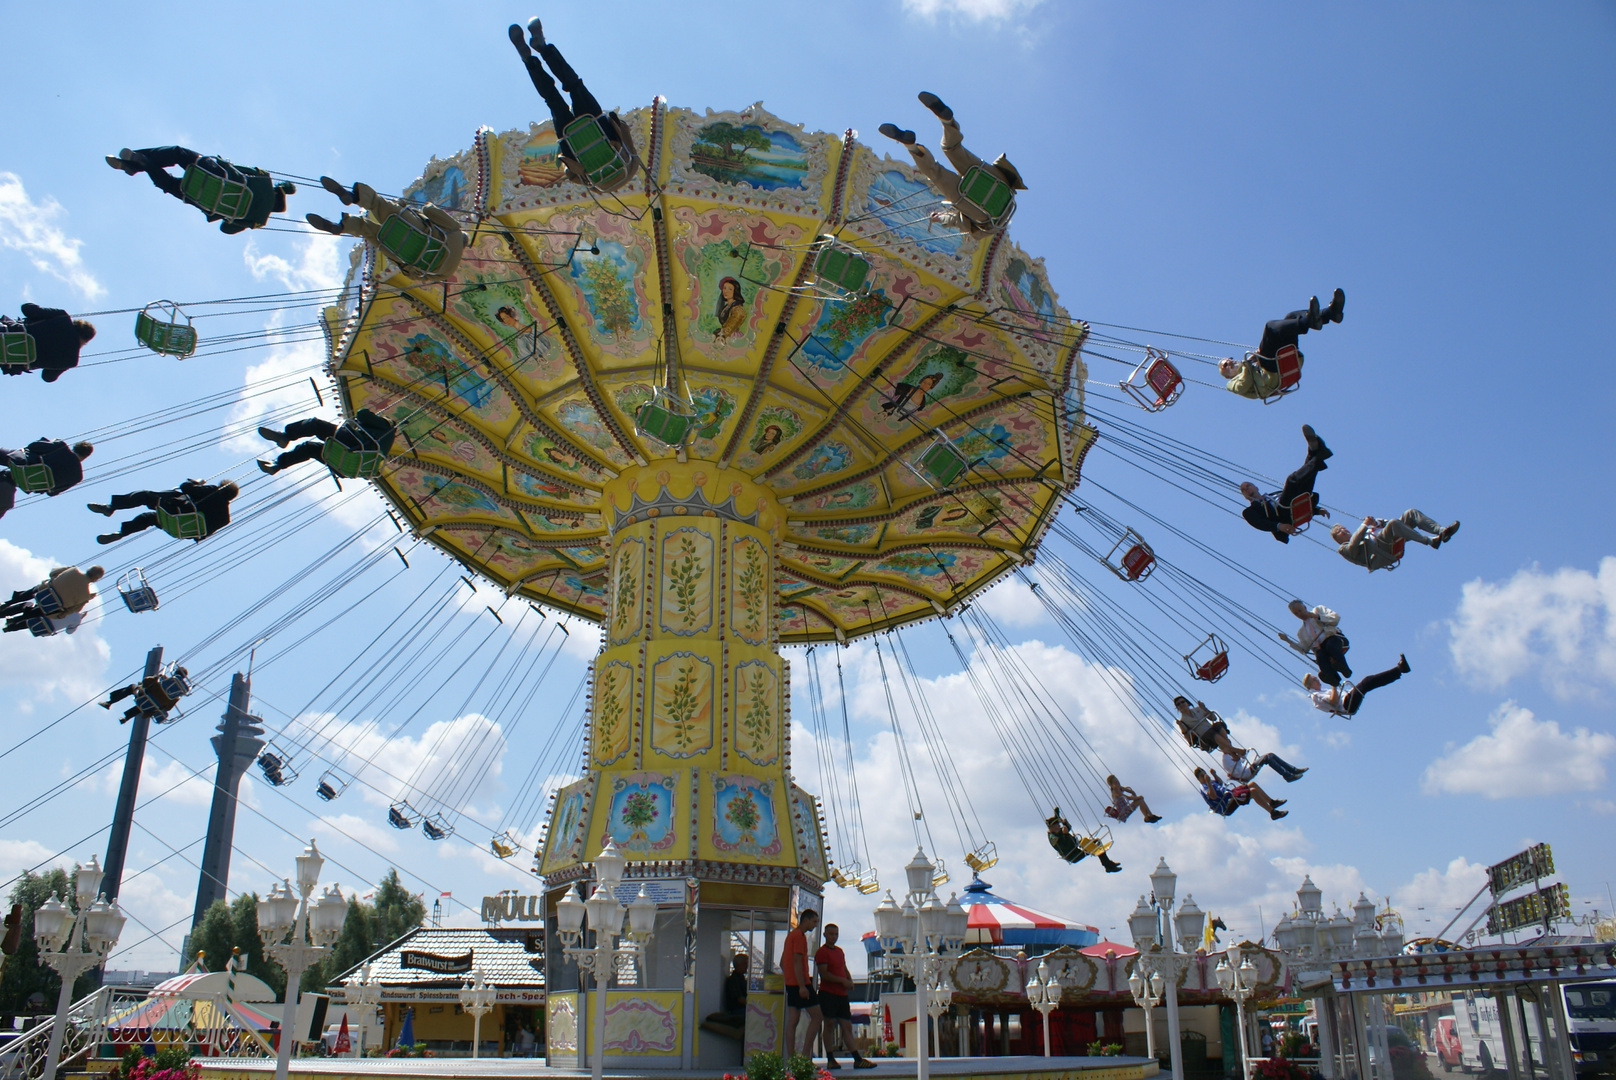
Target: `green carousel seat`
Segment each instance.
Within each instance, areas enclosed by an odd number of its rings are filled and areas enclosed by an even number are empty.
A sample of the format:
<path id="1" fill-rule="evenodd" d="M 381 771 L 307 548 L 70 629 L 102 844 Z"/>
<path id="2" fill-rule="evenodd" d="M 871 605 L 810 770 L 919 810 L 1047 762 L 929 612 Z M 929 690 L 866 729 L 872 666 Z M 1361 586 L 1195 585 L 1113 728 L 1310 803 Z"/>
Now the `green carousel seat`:
<path id="1" fill-rule="evenodd" d="M 202 513 L 195 511 L 172 512 L 159 505 L 156 511 L 158 519 L 158 527 L 164 532 L 177 539 L 189 539 L 200 540 L 208 535 L 207 525 Z"/>
<path id="2" fill-rule="evenodd" d="M 960 193 L 963 200 L 989 222 L 994 230 L 1003 229 L 1008 223 L 1015 210 L 1014 192 L 1010 185 L 995 173 L 982 166 L 972 166 L 962 177 L 960 183 Z"/>
<path id="3" fill-rule="evenodd" d="M 386 455 L 378 449 L 355 449 L 344 445 L 332 437 L 324 441 L 321 458 L 338 476 L 345 478 L 357 478 L 372 479 L 379 475 Z"/>
<path id="4" fill-rule="evenodd" d="M 448 256 L 448 239 L 442 229 L 413 212 L 401 212 L 390 215 L 380 226 L 377 236 L 377 243 L 400 267 L 413 276 L 429 277 L 438 273 Z"/>
<path id="5" fill-rule="evenodd" d="M 22 465 L 14 464 L 9 467 L 11 476 L 17 489 L 31 493 L 45 493 L 51 491 L 54 486 L 53 472 L 48 465 L 41 463 Z"/>
<path id="6" fill-rule="evenodd" d="M 609 138 L 601 116 L 584 115 L 576 118 L 564 128 L 562 135 L 571 151 L 572 156 L 586 176 L 588 185 L 600 189 L 616 188 L 627 176 L 632 164 L 624 157 L 621 147 Z"/>
<path id="7" fill-rule="evenodd" d="M 201 159 L 187 167 L 180 183 L 182 197 L 205 212 L 230 221 L 240 220 L 249 214 L 253 199 L 253 194 L 246 175 L 235 165 L 216 159 Z"/>

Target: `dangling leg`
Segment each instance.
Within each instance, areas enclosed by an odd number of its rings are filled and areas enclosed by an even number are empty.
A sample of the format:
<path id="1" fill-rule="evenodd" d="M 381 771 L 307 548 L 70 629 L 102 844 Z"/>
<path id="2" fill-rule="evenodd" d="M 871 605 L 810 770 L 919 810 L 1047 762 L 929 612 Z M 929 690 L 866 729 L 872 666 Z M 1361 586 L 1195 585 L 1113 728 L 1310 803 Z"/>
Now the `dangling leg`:
<path id="1" fill-rule="evenodd" d="M 961 130 L 951 109 L 934 94 L 922 91 L 918 96 L 921 102 L 941 120 L 942 132 L 939 147 L 956 172 L 962 175 L 974 166 L 986 166 L 986 162 L 963 146 Z"/>
<path id="2" fill-rule="evenodd" d="M 324 445 L 323 441 L 308 440 L 300 443 L 295 447 L 277 456 L 272 465 L 261 460 L 258 463 L 260 469 L 267 474 L 273 474 L 299 463 L 320 459 Z"/>
<path id="3" fill-rule="evenodd" d="M 120 152 L 119 158 L 125 163 L 125 171 L 145 171 L 154 185 L 169 195 L 183 200 L 180 180 L 167 172 L 167 168 L 177 166 L 187 169 L 201 158 L 197 152 L 181 146 L 166 146 L 132 151 L 126 149 Z"/>
<path id="4" fill-rule="evenodd" d="M 574 118 L 572 110 L 538 57 L 534 56 L 521 26 L 512 23 L 507 30 L 510 40 L 522 58 L 534 87 L 551 111 L 555 132 L 558 138 L 564 129 Z M 542 29 L 538 37 L 542 43 Z"/>
<path id="5" fill-rule="evenodd" d="M 1342 677 L 1350 678 L 1352 673 L 1345 656 L 1347 640 L 1339 634 L 1333 634 L 1318 643 L 1313 652 L 1321 682 L 1331 686 L 1338 686 Z"/>
<path id="6" fill-rule="evenodd" d="M 536 18 L 529 25 L 530 35 L 536 38 L 538 51 L 559 82 L 561 88 L 571 96 L 573 116 L 591 115 L 600 116 L 604 111 L 599 103 L 561 53 L 554 45 L 544 42 L 541 28 Z"/>
<path id="7" fill-rule="evenodd" d="M 119 532 L 102 534 L 97 536 L 97 542 L 104 545 L 114 542 L 122 538 L 158 526 L 158 518 L 156 512 L 148 512 L 122 523 Z"/>
<path id="8" fill-rule="evenodd" d="M 1357 696 L 1360 702 L 1363 696 L 1374 690 L 1397 681 L 1404 674 L 1411 670 L 1405 656 L 1400 655 L 1398 664 L 1390 669 L 1369 675 L 1358 681 L 1354 692 Z"/>
<path id="9" fill-rule="evenodd" d="M 1310 309 L 1290 312 L 1283 318 L 1267 322 L 1258 348 L 1259 363 L 1266 371 L 1277 372 L 1276 358 L 1279 350 L 1287 346 L 1296 346 L 1301 335 L 1307 333 L 1313 322 L 1318 303 L 1315 296 Z"/>
<path id="10" fill-rule="evenodd" d="M 1308 769 L 1300 768 L 1291 765 L 1272 753 L 1266 753 L 1258 760 L 1258 767 L 1267 766 L 1277 773 L 1288 783 L 1293 782 L 1301 777 Z"/>

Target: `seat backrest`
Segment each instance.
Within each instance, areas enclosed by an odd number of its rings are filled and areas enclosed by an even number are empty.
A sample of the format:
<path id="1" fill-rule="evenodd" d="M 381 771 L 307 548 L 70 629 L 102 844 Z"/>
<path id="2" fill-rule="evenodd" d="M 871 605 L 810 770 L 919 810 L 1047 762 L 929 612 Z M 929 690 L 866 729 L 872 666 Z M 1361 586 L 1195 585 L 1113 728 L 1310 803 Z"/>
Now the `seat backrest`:
<path id="1" fill-rule="evenodd" d="M 447 240 L 435 225 L 420 219 L 415 215 L 401 212 L 390 215 L 381 225 L 377 234 L 377 242 L 400 266 L 413 273 L 428 275 L 435 274 L 442 266 L 447 256 Z"/>
<path id="2" fill-rule="evenodd" d="M 372 478 L 378 475 L 385 457 L 379 450 L 357 450 L 344 446 L 333 437 L 324 441 L 321 454 L 322 459 L 337 475 L 347 478 Z"/>
<path id="3" fill-rule="evenodd" d="M 1292 499 L 1289 509 L 1294 532 L 1303 532 L 1315 515 L 1317 508 L 1317 498 L 1314 492 L 1303 492 Z"/>
<path id="4" fill-rule="evenodd" d="M 1209 659 L 1197 667 L 1194 677 L 1209 682 L 1215 682 L 1227 672 L 1229 667 L 1229 660 L 1227 652 L 1217 652 Z"/>
<path id="5" fill-rule="evenodd" d="M 35 339 L 20 326 L 0 327 L 0 364 L 30 367 L 35 363 L 37 356 Z"/>
<path id="6" fill-rule="evenodd" d="M 186 168 L 180 182 L 181 193 L 184 199 L 208 213 L 230 221 L 238 220 L 247 216 L 252 205 L 252 193 L 242 173 L 227 163 L 214 161 L 206 165 L 200 160 Z"/>
<path id="7" fill-rule="evenodd" d="M 636 428 L 640 433 L 648 435 L 669 446 L 682 446 L 694 422 L 694 418 L 671 409 L 653 399 L 641 405 L 635 415 Z"/>
<path id="8" fill-rule="evenodd" d="M 52 491 L 55 483 L 53 473 L 49 466 L 43 463 L 22 465 L 14 464 L 10 466 L 10 472 L 13 482 L 17 488 L 30 493 L 40 493 Z"/>
<path id="9" fill-rule="evenodd" d="M 1279 391 L 1284 392 L 1296 386 L 1300 378 L 1302 355 L 1294 345 L 1286 345 L 1280 349 L 1276 355 L 1277 370 L 1280 378 Z"/>
<path id="10" fill-rule="evenodd" d="M 207 535 L 207 527 L 205 519 L 201 513 L 195 511 L 176 513 L 170 512 L 160 505 L 157 509 L 158 525 L 162 531 L 177 539 L 201 539 Z"/>
<path id="11" fill-rule="evenodd" d="M 196 352 L 197 333 L 194 327 L 188 323 L 179 323 L 177 319 L 163 320 L 143 311 L 136 315 L 135 334 L 138 342 L 157 353 L 185 358 Z"/>
<path id="12" fill-rule="evenodd" d="M 62 600 L 54 587 L 45 587 L 35 594 L 34 601 L 35 605 L 41 613 L 47 616 L 53 616 L 61 612 L 64 607 Z"/>
<path id="13" fill-rule="evenodd" d="M 1140 542 L 1132 546 L 1125 552 L 1121 560 L 1122 568 L 1128 580 L 1136 580 L 1146 572 L 1154 562 L 1154 556 L 1150 549 Z"/>
<path id="14" fill-rule="evenodd" d="M 840 248 L 828 246 L 821 250 L 816 260 L 815 273 L 819 280 L 846 292 L 855 292 L 863 286 L 870 269 L 868 260 Z"/>
<path id="15" fill-rule="evenodd" d="M 965 458 L 953 444 L 945 440 L 939 440 L 930 445 L 920 456 L 918 463 L 922 472 L 932 481 L 938 485 L 945 487 L 951 486 L 966 470 L 968 464 Z"/>
<path id="16" fill-rule="evenodd" d="M 563 135 L 574 158 L 592 185 L 605 185 L 616 181 L 627 168 L 620 149 L 609 137 L 600 117 L 588 113 L 577 117 L 564 128 Z"/>
<path id="17" fill-rule="evenodd" d="M 1159 359 L 1150 366 L 1146 374 L 1146 381 L 1157 394 L 1159 403 L 1165 404 L 1169 398 L 1183 385 L 1180 373 L 1172 363 L 1164 359 Z"/>
<path id="18" fill-rule="evenodd" d="M 985 167 L 978 165 L 968 169 L 960 179 L 960 193 L 962 198 L 996 227 L 1000 227 L 1007 222 L 1014 205 L 1014 192 L 1010 185 L 994 172 Z"/>

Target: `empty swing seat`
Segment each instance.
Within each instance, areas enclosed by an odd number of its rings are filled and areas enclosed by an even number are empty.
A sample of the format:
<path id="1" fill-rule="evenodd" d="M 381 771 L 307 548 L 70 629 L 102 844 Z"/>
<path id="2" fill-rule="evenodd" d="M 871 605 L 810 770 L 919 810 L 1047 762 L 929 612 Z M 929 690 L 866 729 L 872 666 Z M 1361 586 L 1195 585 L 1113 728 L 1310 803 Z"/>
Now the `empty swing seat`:
<path id="1" fill-rule="evenodd" d="M 48 465 L 42 463 L 20 465 L 14 464 L 9 467 L 13 482 L 18 489 L 30 493 L 48 493 L 53 489 L 55 484 L 53 472 Z"/>
<path id="2" fill-rule="evenodd" d="M 242 219 L 248 215 L 253 201 L 252 192 L 245 174 L 234 166 L 218 159 L 200 159 L 186 168 L 180 183 L 181 195 L 185 200 L 209 214 L 230 221 Z"/>
<path id="3" fill-rule="evenodd" d="M 157 594 L 147 581 L 141 568 L 136 567 L 122 575 L 116 585 L 119 595 L 131 613 L 139 613 L 156 610 L 159 605 Z"/>
<path id="4" fill-rule="evenodd" d="M 0 366 L 8 370 L 24 371 L 32 368 L 37 358 L 35 338 L 19 325 L 12 325 L 0 328 Z"/>
<path id="5" fill-rule="evenodd" d="M 400 211 L 389 216 L 381 225 L 377 234 L 377 243 L 405 272 L 415 276 L 431 276 L 437 274 L 446 260 L 448 253 L 448 239 L 442 229 L 413 212 Z"/>
<path id="6" fill-rule="evenodd" d="M 670 394 L 658 390 L 651 400 L 645 402 L 635 412 L 635 424 L 637 433 L 650 437 L 670 447 L 682 446 L 694 425 L 695 417 L 684 403 Z"/>
<path id="7" fill-rule="evenodd" d="M 998 857 L 995 844 L 988 842 L 964 855 L 963 858 L 967 865 L 975 872 L 979 873 L 994 866 L 998 861 Z"/>
<path id="8" fill-rule="evenodd" d="M 453 833 L 453 829 L 439 815 L 432 818 L 422 819 L 421 826 L 423 832 L 430 840 L 439 841 L 445 839 Z"/>
<path id="9" fill-rule="evenodd" d="M 1144 580 L 1153 572 L 1156 562 L 1153 551 L 1140 535 L 1131 529 L 1126 529 L 1122 537 L 1115 543 L 1105 559 L 1106 565 L 1123 580 L 1133 582 Z M 1114 561 L 1120 551 L 1122 557 Z"/>
<path id="10" fill-rule="evenodd" d="M 508 838 L 501 836 L 491 837 L 490 844 L 491 852 L 499 859 L 509 859 L 517 853 L 517 847 L 508 841 Z"/>
<path id="11" fill-rule="evenodd" d="M 1183 657 L 1194 679 L 1210 682 L 1216 682 L 1226 674 L 1229 668 L 1228 646 L 1215 634 L 1209 634 L 1192 652 Z"/>
<path id="12" fill-rule="evenodd" d="M 864 285 L 870 270 L 869 261 L 848 248 L 827 242 L 821 248 L 815 260 L 814 269 L 815 276 L 819 283 L 832 287 L 846 293 L 857 293 Z"/>
<path id="13" fill-rule="evenodd" d="M 413 827 L 413 823 L 400 807 L 395 805 L 389 808 L 388 817 L 388 823 L 396 829 L 407 830 Z"/>
<path id="14" fill-rule="evenodd" d="M 321 780 L 318 784 L 316 790 L 317 796 L 323 800 L 328 801 L 334 800 L 338 794 L 337 790 L 327 781 Z"/>
<path id="15" fill-rule="evenodd" d="M 589 186 L 603 190 L 614 188 L 626 180 L 631 163 L 624 157 L 621 147 L 609 138 L 601 117 L 589 113 L 577 117 L 563 129 L 562 136 L 566 141 L 573 159 L 584 173 Z"/>
<path id="16" fill-rule="evenodd" d="M 1010 185 L 995 173 L 980 165 L 969 168 L 961 177 L 959 187 L 961 199 L 980 215 L 988 220 L 992 230 L 1002 230 L 1009 222 L 1015 210 L 1014 192 Z"/>
<path id="17" fill-rule="evenodd" d="M 1176 402 L 1183 392 L 1184 382 L 1181 374 L 1164 353 L 1147 347 L 1145 357 L 1131 375 L 1118 386 L 1146 411 L 1153 412 L 1162 410 Z M 1143 385 L 1134 381 L 1142 377 Z"/>
<path id="18" fill-rule="evenodd" d="M 146 306 L 136 317 L 135 336 L 139 343 L 157 353 L 174 356 L 182 359 L 190 356 L 195 352 L 198 340 L 197 333 L 188 316 L 181 322 L 181 314 L 177 305 L 169 301 L 160 301 Z"/>
<path id="19" fill-rule="evenodd" d="M 911 467 L 921 478 L 934 487 L 949 488 L 968 470 L 970 464 L 961 451 L 949 440 L 939 432 L 931 443 L 926 446 L 915 458 Z"/>

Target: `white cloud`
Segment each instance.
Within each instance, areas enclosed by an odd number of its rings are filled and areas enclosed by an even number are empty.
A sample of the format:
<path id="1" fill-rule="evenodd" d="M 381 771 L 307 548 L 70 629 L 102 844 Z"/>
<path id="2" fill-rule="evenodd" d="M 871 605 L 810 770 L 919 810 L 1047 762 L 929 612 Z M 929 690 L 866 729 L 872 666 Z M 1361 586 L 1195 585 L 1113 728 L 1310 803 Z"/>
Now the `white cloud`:
<path id="1" fill-rule="evenodd" d="M 86 701 L 102 691 L 111 650 L 94 630 L 100 614 L 100 600 L 92 600 L 79 629 L 73 634 L 61 633 L 40 639 L 23 630 L 0 636 L 0 685 L 19 689 L 16 708 L 30 714 L 35 706 L 59 697 L 74 702 Z M 51 568 L 61 564 L 0 539 L 0 594 L 9 598 L 10 590 L 24 588 L 45 580 Z M 110 579 L 103 579 L 101 587 L 110 586 Z"/>
<path id="2" fill-rule="evenodd" d="M 1411 938 L 1434 935 L 1443 928 L 1457 911 L 1473 898 L 1486 879 L 1486 866 L 1460 856 L 1451 860 L 1445 868 L 1428 868 L 1392 891 L 1393 903 L 1404 918 L 1406 935 Z"/>
<path id="3" fill-rule="evenodd" d="M 996 584 L 976 601 L 976 605 L 1002 626 L 1025 627 L 1034 626 L 1046 621 L 1047 617 L 1043 606 L 1027 584 L 1018 577 L 1009 577 Z"/>
<path id="4" fill-rule="evenodd" d="M 1579 727 L 1567 734 L 1553 721 L 1538 721 L 1532 712 L 1511 701 L 1500 706 L 1488 720 L 1491 731 L 1447 752 L 1428 766 L 1420 784 L 1427 794 L 1482 794 L 1492 798 L 1557 794 L 1572 791 L 1588 791 L 1602 787 L 1607 776 L 1603 761 L 1616 751 L 1616 736 Z"/>
<path id="5" fill-rule="evenodd" d="M 80 252 L 83 241 L 66 236 L 57 223 L 67 212 L 53 197 L 47 196 L 39 203 L 29 199 L 19 175 L 0 170 L 0 246 L 21 252 L 36 269 L 67 283 L 87 299 L 99 298 L 106 290 L 84 265 Z"/>
<path id="6" fill-rule="evenodd" d="M 906 12 L 930 19 L 942 14 L 972 22 L 1002 21 L 1038 6 L 1041 0 L 903 0 L 903 8 Z"/>
<path id="7" fill-rule="evenodd" d="M 1548 574 L 1534 566 L 1499 584 L 1475 580 L 1464 585 L 1455 617 L 1450 623 L 1452 655 L 1457 669 L 1481 686 L 1498 689 L 1517 676 L 1535 672 L 1552 692 L 1561 698 L 1594 693 L 1598 687 L 1616 684 L 1616 556 L 1601 559 L 1597 574 L 1567 566 Z"/>
<path id="8" fill-rule="evenodd" d="M 156 800 L 186 806 L 211 806 L 215 765 L 211 763 L 198 774 L 176 758 L 168 758 L 159 765 L 149 753 L 143 760 L 139 789 L 142 800 Z M 104 770 L 95 786 L 104 794 L 114 795 L 119 791 L 124 764 L 118 759 Z"/>

